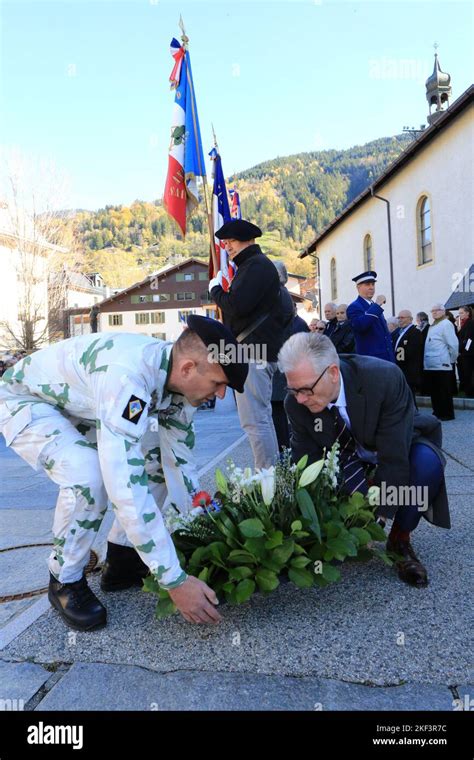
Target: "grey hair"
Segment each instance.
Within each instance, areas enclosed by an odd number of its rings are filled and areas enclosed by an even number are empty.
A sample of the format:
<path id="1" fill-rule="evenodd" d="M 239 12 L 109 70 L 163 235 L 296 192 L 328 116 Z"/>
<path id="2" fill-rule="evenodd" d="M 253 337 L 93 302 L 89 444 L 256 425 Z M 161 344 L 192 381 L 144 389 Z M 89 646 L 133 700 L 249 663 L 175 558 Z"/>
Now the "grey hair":
<path id="1" fill-rule="evenodd" d="M 281 372 L 286 373 L 295 370 L 300 363 L 306 360 L 312 364 L 317 372 L 332 364 L 340 366 L 339 357 L 333 343 L 328 337 L 312 332 L 301 332 L 293 335 L 284 343 L 278 355 L 278 365 Z"/>
<path id="2" fill-rule="evenodd" d="M 437 302 L 433 304 L 432 309 L 436 309 L 443 310 L 445 313 L 446 309 L 444 304 L 440 302 Z"/>
<path id="3" fill-rule="evenodd" d="M 398 318 L 394 316 L 388 316 L 386 319 L 387 324 L 391 324 L 396 325 L 398 326 L 399 322 L 398 323 Z"/>
<path id="4" fill-rule="evenodd" d="M 279 277 L 280 282 L 283 286 L 288 282 L 288 274 L 287 269 L 285 265 L 282 261 L 276 260 L 278 261 L 272 261 L 277 270 Z"/>
<path id="5" fill-rule="evenodd" d="M 325 308 L 328 307 L 328 306 L 334 308 L 332 309 L 337 309 L 337 304 L 333 302 L 329 302 L 325 304 Z"/>

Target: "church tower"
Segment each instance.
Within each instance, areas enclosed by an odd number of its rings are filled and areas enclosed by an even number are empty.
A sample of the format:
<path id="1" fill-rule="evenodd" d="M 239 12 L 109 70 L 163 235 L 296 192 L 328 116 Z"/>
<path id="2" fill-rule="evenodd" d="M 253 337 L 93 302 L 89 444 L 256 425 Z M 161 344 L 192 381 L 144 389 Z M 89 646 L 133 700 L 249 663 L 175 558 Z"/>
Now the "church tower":
<path id="1" fill-rule="evenodd" d="M 435 52 L 434 68 L 432 73 L 425 83 L 426 89 L 426 96 L 429 106 L 430 113 L 427 118 L 429 125 L 434 124 L 444 112 L 446 107 L 449 107 L 449 99 L 452 89 L 450 84 L 451 78 L 449 74 L 441 71 L 437 53 Z M 432 112 L 432 106 L 435 106 L 435 110 Z"/>

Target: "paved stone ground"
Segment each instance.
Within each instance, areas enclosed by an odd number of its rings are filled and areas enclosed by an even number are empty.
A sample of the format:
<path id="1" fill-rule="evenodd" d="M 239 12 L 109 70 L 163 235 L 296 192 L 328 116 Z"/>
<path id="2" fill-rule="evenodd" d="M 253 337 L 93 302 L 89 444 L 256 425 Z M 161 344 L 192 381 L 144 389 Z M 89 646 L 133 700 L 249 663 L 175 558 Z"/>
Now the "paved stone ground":
<path id="1" fill-rule="evenodd" d="M 453 525 L 450 531 L 433 528 L 423 520 L 413 541 L 430 574 L 430 587 L 419 590 L 402 585 L 392 570 L 377 562 L 344 564 L 342 582 L 323 589 L 299 590 L 287 583 L 267 598 L 259 595 L 240 607 L 222 606 L 224 621 L 219 627 L 190 627 L 179 615 L 161 622 L 154 619 L 154 599 L 137 589 L 106 595 L 99 590 L 99 574 L 91 575 L 91 585 L 108 608 L 109 624 L 104 630 L 88 634 L 69 632 L 43 596 L 0 604 L 0 700 L 23 700 L 26 709 L 154 709 L 385 710 L 452 710 L 454 699 L 474 699 L 474 671 L 472 661 L 472 512 L 474 488 L 474 464 L 470 453 L 474 417 L 471 411 L 457 411 L 457 420 L 444 424 L 444 447 L 448 457 L 447 478 Z M 5 447 L 0 449 L 0 467 L 9 480 L 0 498 L 0 548 L 49 542 L 56 490 L 43 475 L 36 475 Z M 203 486 L 211 490 L 213 469 L 224 464 L 228 455 L 240 465 L 251 465 L 250 447 L 239 426 L 231 396 L 211 412 L 200 412 L 197 419 L 199 455 Z M 0 553 L 0 595 L 47 584 L 47 547 Z M 99 556 L 103 553 L 107 524 L 99 537 Z M 224 450 L 236 443 L 229 455 Z"/>

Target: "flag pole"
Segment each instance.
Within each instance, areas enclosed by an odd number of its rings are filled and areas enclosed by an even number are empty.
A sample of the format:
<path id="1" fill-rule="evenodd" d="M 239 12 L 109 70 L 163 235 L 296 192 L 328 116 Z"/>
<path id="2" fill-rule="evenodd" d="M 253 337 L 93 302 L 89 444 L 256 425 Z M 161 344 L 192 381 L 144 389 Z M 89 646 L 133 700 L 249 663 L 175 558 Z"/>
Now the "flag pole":
<path id="1" fill-rule="evenodd" d="M 210 248 L 214 271 L 214 277 L 219 270 L 215 248 L 215 242 L 212 215 L 209 208 L 208 189 L 207 180 L 204 168 L 201 163 L 201 157 L 199 149 L 197 155 L 200 173 L 203 184 L 203 191 L 210 238 Z M 197 125 L 194 90 L 192 81 L 190 75 L 188 66 L 186 66 L 187 77 L 187 81 L 191 94 L 191 103 L 194 131 L 197 136 Z M 185 53 L 187 52 L 189 40 L 185 32 L 183 19 L 180 15 L 179 27 L 180 26 L 182 33 L 181 39 Z"/>

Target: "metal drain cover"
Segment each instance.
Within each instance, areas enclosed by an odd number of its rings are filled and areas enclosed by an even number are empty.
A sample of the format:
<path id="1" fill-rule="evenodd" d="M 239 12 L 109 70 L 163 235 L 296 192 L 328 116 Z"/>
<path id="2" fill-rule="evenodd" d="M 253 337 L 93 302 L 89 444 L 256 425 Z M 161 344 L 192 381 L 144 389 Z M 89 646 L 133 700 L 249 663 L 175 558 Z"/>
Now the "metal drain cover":
<path id="1" fill-rule="evenodd" d="M 0 603 L 36 596 L 47 591 L 49 580 L 47 560 L 52 544 L 34 544 L 12 547 L 0 550 Z M 90 557 L 85 573 L 90 572 L 97 566 L 98 558 L 95 552 L 91 551 Z"/>

